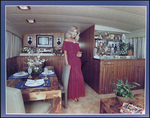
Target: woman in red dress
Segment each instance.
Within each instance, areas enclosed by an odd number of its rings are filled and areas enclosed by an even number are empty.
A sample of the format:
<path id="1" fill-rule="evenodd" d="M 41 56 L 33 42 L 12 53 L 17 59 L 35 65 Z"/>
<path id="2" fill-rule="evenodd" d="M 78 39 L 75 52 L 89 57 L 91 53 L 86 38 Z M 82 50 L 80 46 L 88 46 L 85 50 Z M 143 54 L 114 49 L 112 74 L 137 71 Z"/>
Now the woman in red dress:
<path id="1" fill-rule="evenodd" d="M 77 102 L 79 101 L 79 97 L 81 97 L 85 96 L 84 80 L 83 77 L 81 69 L 81 62 L 80 57 L 82 56 L 82 52 L 80 52 L 79 44 L 78 39 L 79 41 L 79 35 L 80 33 L 77 27 L 74 26 L 72 27 L 68 30 L 68 33 L 66 33 L 66 38 L 64 42 L 63 41 L 62 51 L 64 51 L 65 63 L 67 67 L 70 67 L 71 66 L 70 74 L 69 78 L 68 89 L 68 99 L 74 99 L 76 103 Z"/>

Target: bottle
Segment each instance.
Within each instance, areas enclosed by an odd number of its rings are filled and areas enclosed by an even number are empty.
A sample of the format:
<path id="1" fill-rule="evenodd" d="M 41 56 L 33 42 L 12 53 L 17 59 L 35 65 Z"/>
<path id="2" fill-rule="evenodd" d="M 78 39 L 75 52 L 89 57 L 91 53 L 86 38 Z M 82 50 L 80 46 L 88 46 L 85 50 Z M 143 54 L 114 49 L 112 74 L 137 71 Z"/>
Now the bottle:
<path id="1" fill-rule="evenodd" d="M 112 47 L 111 50 L 111 55 L 115 54 L 114 53 L 114 47 Z"/>
<path id="2" fill-rule="evenodd" d="M 95 40 L 95 47 L 98 47 L 98 42 L 99 41 Z"/>
<path id="3" fill-rule="evenodd" d="M 111 51 L 111 45 L 109 43 L 108 47 L 108 51 Z"/>
<path id="4" fill-rule="evenodd" d="M 117 49 L 117 54 L 120 54 L 120 48 L 118 44 Z"/>
<path id="5" fill-rule="evenodd" d="M 114 44 L 112 44 L 112 48 L 114 48 Z"/>
<path id="6" fill-rule="evenodd" d="M 117 51 L 117 45 L 115 43 L 114 52 L 115 54 Z"/>

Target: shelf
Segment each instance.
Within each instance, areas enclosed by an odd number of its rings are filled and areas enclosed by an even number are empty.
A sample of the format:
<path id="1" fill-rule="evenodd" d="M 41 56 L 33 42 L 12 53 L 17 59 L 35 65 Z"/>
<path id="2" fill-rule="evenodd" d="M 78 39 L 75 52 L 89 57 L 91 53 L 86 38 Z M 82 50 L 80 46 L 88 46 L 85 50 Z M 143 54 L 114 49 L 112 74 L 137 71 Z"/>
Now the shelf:
<path id="1" fill-rule="evenodd" d="M 40 53 L 42 54 L 34 53 L 30 54 L 26 53 L 20 53 L 20 56 L 39 56 L 37 55 L 44 56 L 55 56 L 55 54 L 53 53 Z"/>
<path id="2" fill-rule="evenodd" d="M 94 39 L 97 40 L 102 40 L 109 41 L 120 42 L 121 40 L 109 39 Z"/>

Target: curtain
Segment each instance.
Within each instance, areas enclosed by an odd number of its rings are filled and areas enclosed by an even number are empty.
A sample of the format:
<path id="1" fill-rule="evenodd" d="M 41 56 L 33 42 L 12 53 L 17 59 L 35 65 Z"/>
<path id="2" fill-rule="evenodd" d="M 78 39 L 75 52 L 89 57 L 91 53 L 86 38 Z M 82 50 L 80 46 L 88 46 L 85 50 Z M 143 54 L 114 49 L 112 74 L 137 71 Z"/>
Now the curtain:
<path id="1" fill-rule="evenodd" d="M 138 38 L 127 39 L 127 42 L 134 45 L 134 57 L 139 58 L 144 58 L 145 60 L 146 56 L 146 38 L 144 37 L 136 37 Z"/>
<path id="2" fill-rule="evenodd" d="M 15 35 L 7 31 L 6 32 L 5 46 L 6 52 L 6 59 L 9 58 L 17 56 L 19 56 L 20 51 L 22 47 L 22 39 Z"/>

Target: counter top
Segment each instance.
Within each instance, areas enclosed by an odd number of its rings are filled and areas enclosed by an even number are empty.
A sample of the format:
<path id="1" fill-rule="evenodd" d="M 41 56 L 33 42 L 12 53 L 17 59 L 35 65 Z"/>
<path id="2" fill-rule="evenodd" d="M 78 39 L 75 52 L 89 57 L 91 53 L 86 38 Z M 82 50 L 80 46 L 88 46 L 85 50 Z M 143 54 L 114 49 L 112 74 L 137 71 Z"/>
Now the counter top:
<path id="1" fill-rule="evenodd" d="M 112 59 L 138 59 L 136 57 L 132 56 L 94 56 L 94 59 L 106 60 L 109 59 L 109 60 Z"/>
<path id="2" fill-rule="evenodd" d="M 37 55 L 42 56 L 58 56 L 54 53 L 39 53 L 41 54 L 35 53 L 29 53 L 31 54 L 27 53 L 20 53 L 20 56 L 39 56 Z M 61 56 L 63 56 L 62 54 Z"/>

